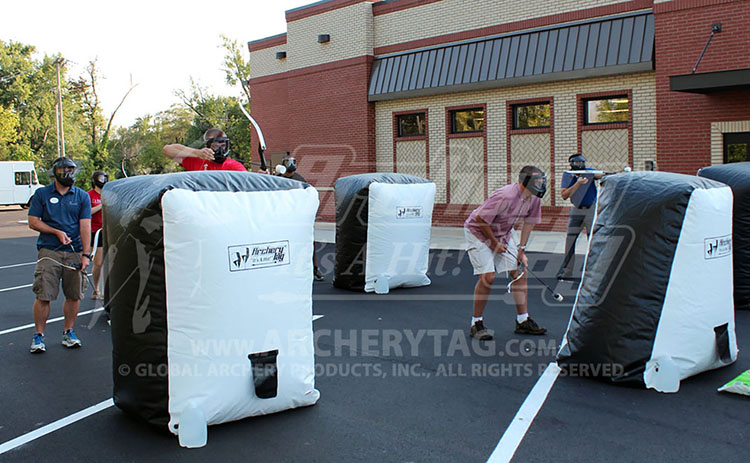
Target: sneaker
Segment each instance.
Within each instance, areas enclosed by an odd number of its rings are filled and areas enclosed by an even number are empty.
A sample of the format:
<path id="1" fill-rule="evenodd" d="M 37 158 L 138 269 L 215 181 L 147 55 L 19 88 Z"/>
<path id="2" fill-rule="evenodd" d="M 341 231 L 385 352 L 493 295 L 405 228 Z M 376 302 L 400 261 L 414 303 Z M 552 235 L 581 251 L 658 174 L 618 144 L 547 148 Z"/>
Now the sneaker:
<path id="1" fill-rule="evenodd" d="M 313 276 L 314 274 L 314 279 L 317 281 L 324 281 L 325 279 L 321 272 L 320 272 L 319 268 L 316 267 L 315 266 Z"/>
<path id="2" fill-rule="evenodd" d="M 546 333 L 546 328 L 541 327 L 529 317 L 525 322 L 519 323 L 516 321 L 514 333 L 518 334 L 542 335 Z"/>
<path id="3" fill-rule="evenodd" d="M 487 331 L 483 324 L 483 321 L 476 321 L 470 330 L 470 336 L 475 338 L 481 341 L 485 341 L 492 340 L 493 336 Z"/>
<path id="4" fill-rule="evenodd" d="M 30 353 L 42 353 L 46 352 L 46 346 L 44 342 L 44 335 L 39 333 L 35 333 L 33 337 L 32 343 L 30 347 Z"/>
<path id="5" fill-rule="evenodd" d="M 62 345 L 69 348 L 78 348 L 82 346 L 81 341 L 77 337 L 71 328 L 63 333 Z"/>

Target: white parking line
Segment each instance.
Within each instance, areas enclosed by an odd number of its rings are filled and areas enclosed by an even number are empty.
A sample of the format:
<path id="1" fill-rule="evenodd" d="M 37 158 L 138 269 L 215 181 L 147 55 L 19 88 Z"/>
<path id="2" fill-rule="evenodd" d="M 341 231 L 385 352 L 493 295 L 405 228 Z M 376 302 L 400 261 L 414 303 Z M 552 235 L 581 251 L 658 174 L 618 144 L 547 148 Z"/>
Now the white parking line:
<path id="1" fill-rule="evenodd" d="M 315 321 L 324 317 L 324 315 L 313 315 L 313 321 Z"/>
<path id="2" fill-rule="evenodd" d="M 27 443 L 44 436 L 64 427 L 74 423 L 108 408 L 114 405 L 113 399 L 111 398 L 68 416 L 28 433 L 1 444 L 0 445 L 0 454 L 7 452 Z"/>
<path id="3" fill-rule="evenodd" d="M 0 335 L 8 334 L 9 333 L 24 330 L 30 328 L 34 328 L 35 326 L 33 323 L 25 325 L 0 331 Z M 94 309 L 88 311 L 80 312 L 78 313 L 78 317 L 85 315 L 102 311 L 105 308 L 101 307 L 100 308 Z M 64 320 L 64 317 L 56 317 L 58 318 L 48 319 L 47 324 Z"/>
<path id="4" fill-rule="evenodd" d="M 31 265 L 35 265 L 36 264 L 36 260 L 35 262 L 22 263 L 9 265 L 1 266 L 0 265 L 0 270 L 3 269 L 18 267 L 23 266 Z"/>
<path id="5" fill-rule="evenodd" d="M 0 289 L 0 292 L 4 292 L 9 291 L 26 288 L 33 286 L 33 284 L 26 284 L 28 285 L 24 285 L 13 287 Z"/>
<path id="6" fill-rule="evenodd" d="M 543 405 L 557 378 L 561 370 L 556 363 L 552 362 L 547 367 L 521 406 L 510 425 L 506 430 L 497 446 L 489 458 L 488 463 L 510 462 L 520 444 L 536 416 Z"/>
<path id="7" fill-rule="evenodd" d="M 13 287 L 5 288 L 0 289 L 0 293 L 8 291 L 16 290 L 31 287 L 33 286 L 33 282 L 32 284 L 22 285 Z M 87 274 L 87 276 L 91 277 L 93 275 L 91 274 Z M 24 264 L 17 264 L 20 265 L 26 265 Z"/>

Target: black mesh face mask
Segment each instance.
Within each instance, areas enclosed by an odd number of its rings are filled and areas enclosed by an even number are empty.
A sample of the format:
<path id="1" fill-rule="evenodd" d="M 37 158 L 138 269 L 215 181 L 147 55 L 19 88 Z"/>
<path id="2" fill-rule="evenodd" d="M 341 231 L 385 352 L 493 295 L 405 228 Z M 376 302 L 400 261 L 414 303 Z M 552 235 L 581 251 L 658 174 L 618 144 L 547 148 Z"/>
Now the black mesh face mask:
<path id="1" fill-rule="evenodd" d="M 573 170 L 581 170 L 585 169 L 586 165 L 586 161 L 585 157 L 579 154 L 571 157 L 569 160 L 570 165 Z"/>
<path id="2" fill-rule="evenodd" d="M 525 178 L 524 181 L 523 186 L 530 191 L 533 195 L 538 197 L 543 198 L 546 193 L 547 189 L 547 176 L 542 173 L 536 173 L 532 175 Z"/>
<path id="3" fill-rule="evenodd" d="M 60 157 L 53 164 L 53 174 L 57 182 L 64 187 L 69 187 L 73 185 L 75 181 L 75 175 L 77 167 L 73 161 L 67 158 Z"/>
<path id="4" fill-rule="evenodd" d="M 295 158 L 290 156 L 283 158 L 281 164 L 286 168 L 286 172 L 289 173 L 293 173 L 297 168 L 297 163 Z"/>
<path id="5" fill-rule="evenodd" d="M 224 162 L 227 158 L 229 154 L 230 150 L 230 141 L 228 137 L 214 137 L 216 138 L 211 138 L 206 141 L 206 147 L 211 148 L 214 152 L 214 161 L 220 164 Z"/>
<path id="6" fill-rule="evenodd" d="M 100 189 L 104 187 L 104 186 L 108 181 L 108 175 L 105 173 L 101 173 L 99 174 L 94 176 L 92 180 L 93 180 L 93 184 Z"/>

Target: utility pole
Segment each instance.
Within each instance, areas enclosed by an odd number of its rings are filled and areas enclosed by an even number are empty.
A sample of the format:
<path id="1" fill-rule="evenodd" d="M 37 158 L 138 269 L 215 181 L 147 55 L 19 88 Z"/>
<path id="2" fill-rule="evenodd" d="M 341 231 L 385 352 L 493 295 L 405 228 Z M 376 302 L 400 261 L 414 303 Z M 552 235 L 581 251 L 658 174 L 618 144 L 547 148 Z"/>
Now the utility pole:
<path id="1" fill-rule="evenodd" d="M 61 86 L 60 68 L 64 63 L 64 58 L 58 58 L 52 63 L 56 66 L 57 78 L 57 119 L 58 157 L 65 157 L 65 145 L 63 121 L 63 112 Z"/>

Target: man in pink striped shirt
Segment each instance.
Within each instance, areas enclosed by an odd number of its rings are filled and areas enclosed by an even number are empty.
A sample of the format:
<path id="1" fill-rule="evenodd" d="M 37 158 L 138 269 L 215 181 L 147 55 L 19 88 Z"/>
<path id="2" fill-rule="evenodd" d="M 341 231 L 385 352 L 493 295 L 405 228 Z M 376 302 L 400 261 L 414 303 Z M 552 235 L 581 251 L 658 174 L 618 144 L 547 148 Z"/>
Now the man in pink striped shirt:
<path id="1" fill-rule="evenodd" d="M 525 251 L 529 236 L 535 224 L 541 222 L 541 199 L 546 192 L 546 176 L 538 167 L 528 165 L 521 169 L 518 182 L 506 186 L 491 193 L 488 199 L 471 213 L 464 224 L 464 231 L 469 257 L 478 279 L 474 291 L 473 314 L 470 335 L 480 340 L 490 340 L 494 338 L 483 326 L 483 312 L 490 294 L 496 273 L 508 272 L 514 280 L 519 276 L 518 269 L 520 264 L 526 266 L 528 261 Z M 539 335 L 546 333 L 546 329 L 536 324 L 528 315 L 526 275 L 522 273 L 513 286 L 513 294 L 517 311 L 515 333 Z M 523 220 L 519 245 L 512 235 L 513 226 L 520 220 Z"/>

